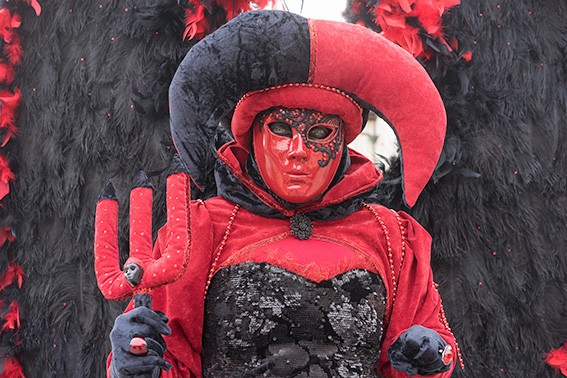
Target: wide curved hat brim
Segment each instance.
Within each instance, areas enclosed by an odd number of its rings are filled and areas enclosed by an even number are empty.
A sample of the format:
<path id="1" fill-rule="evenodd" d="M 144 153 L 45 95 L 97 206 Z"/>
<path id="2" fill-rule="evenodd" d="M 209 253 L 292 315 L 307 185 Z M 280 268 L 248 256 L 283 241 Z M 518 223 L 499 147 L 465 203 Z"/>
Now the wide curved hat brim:
<path id="1" fill-rule="evenodd" d="M 347 139 L 352 140 L 362 129 L 362 116 L 350 100 L 355 99 L 359 104 L 383 117 L 393 128 L 399 140 L 401 151 L 404 197 L 407 204 L 412 206 L 427 183 L 435 167 L 442 148 L 446 125 L 445 111 L 439 94 L 425 70 L 410 54 L 369 29 L 356 25 L 331 21 L 309 20 L 295 14 L 279 11 L 252 11 L 239 16 L 194 46 L 180 66 L 170 88 L 171 129 L 175 145 L 197 185 L 204 183 L 203 165 L 207 164 L 211 155 L 211 141 L 219 121 L 233 111 L 238 101 L 251 91 L 255 96 L 247 95 L 237 109 L 232 124 L 236 140 L 245 147 L 249 137 L 250 117 L 260 108 L 292 104 L 346 117 L 345 123 Z M 269 88 L 285 86 L 287 84 L 303 84 L 295 87 L 305 90 L 303 94 L 294 89 L 276 96 Z M 309 96 L 315 87 L 339 90 L 332 95 Z M 351 110 L 360 115 L 350 117 Z M 261 105 L 252 104 L 252 98 Z M 351 121 L 359 117 L 361 122 Z"/>

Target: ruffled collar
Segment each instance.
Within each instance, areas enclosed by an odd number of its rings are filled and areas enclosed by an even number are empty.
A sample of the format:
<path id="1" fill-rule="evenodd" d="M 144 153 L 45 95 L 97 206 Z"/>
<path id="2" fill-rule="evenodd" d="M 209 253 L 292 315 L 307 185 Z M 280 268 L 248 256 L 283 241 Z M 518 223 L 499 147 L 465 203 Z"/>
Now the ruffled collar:
<path id="1" fill-rule="evenodd" d="M 291 217 L 297 214 L 303 214 L 313 220 L 328 220 L 337 219 L 349 215 L 360 208 L 365 200 L 382 179 L 382 174 L 368 159 L 355 151 L 349 149 L 350 164 L 343 177 L 319 198 L 308 203 L 292 207 L 287 203 L 288 207 L 268 191 L 254 181 L 246 169 L 248 153 L 235 142 L 230 142 L 221 147 L 218 152 L 219 159 L 215 168 L 215 177 L 217 188 L 217 194 L 229 200 L 239 204 L 245 209 L 262 216 L 282 218 Z"/>

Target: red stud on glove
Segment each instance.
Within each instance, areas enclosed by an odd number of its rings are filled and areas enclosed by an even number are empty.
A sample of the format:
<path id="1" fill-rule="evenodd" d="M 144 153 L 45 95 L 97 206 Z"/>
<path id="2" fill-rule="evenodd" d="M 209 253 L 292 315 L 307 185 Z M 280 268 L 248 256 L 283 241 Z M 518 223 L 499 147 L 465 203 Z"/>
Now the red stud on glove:
<path id="1" fill-rule="evenodd" d="M 452 362 L 454 355 L 452 348 L 450 345 L 447 345 L 442 352 L 442 361 L 444 365 L 448 365 Z"/>
<path id="2" fill-rule="evenodd" d="M 134 337 L 130 342 L 129 350 L 131 354 L 138 355 L 144 355 L 146 354 L 148 350 L 146 341 L 142 338 L 138 337 Z"/>

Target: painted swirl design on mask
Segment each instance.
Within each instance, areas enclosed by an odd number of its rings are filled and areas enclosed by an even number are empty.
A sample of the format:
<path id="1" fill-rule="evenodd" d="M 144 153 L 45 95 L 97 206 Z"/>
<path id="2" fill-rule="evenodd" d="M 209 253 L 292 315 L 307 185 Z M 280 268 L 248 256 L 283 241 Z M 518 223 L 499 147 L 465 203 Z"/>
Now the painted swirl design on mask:
<path id="1" fill-rule="evenodd" d="M 300 134 L 305 145 L 314 151 L 322 153 L 322 158 L 318 161 L 319 167 L 326 167 L 330 161 L 336 159 L 343 143 L 343 134 L 342 130 L 343 122 L 341 118 L 336 115 L 328 115 L 312 109 L 276 107 L 265 110 L 257 115 L 255 122 L 261 132 L 264 126 L 277 121 L 285 123 Z M 331 136 L 320 141 L 315 140 L 309 137 L 309 132 L 315 125 L 320 125 L 326 127 L 335 129 Z"/>

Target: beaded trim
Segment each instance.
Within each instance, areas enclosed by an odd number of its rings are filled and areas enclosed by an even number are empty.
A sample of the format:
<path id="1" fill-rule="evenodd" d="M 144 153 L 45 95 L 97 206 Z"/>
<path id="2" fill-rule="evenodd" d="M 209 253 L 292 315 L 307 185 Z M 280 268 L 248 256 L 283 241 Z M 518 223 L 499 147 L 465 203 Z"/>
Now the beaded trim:
<path id="1" fill-rule="evenodd" d="M 460 367 L 462 369 L 466 368 L 465 367 L 460 349 L 455 337 L 450 327 L 447 319 L 445 313 L 444 308 L 442 302 L 441 296 L 439 295 L 440 305 L 439 315 L 439 319 L 442 324 L 447 331 L 452 335 L 454 340 Z M 434 289 L 438 294 L 438 284 L 434 282 L 432 283 Z"/>
<path id="2" fill-rule="evenodd" d="M 226 243 L 234 222 L 234 220 L 240 208 L 240 204 L 236 204 L 232 212 L 227 224 L 223 238 L 217 250 L 215 257 L 208 274 L 206 285 L 204 291 L 204 295 L 206 296 L 218 263 L 218 261 Z"/>
<path id="3" fill-rule="evenodd" d="M 401 258 L 399 272 L 402 269 L 405 257 L 406 249 L 406 232 L 405 228 L 402 223 L 402 221 L 399 215 L 396 211 L 392 210 L 392 211 L 396 217 L 400 229 L 401 237 Z"/>
<path id="4" fill-rule="evenodd" d="M 388 258 L 390 266 L 392 283 L 393 284 L 392 297 L 392 305 L 394 303 L 397 291 L 397 281 L 395 277 L 394 265 L 391 244 L 388 232 L 385 224 L 374 208 L 370 205 L 365 203 L 364 205 L 374 216 L 380 225 L 384 234 L 386 241 L 388 253 Z M 464 369 L 465 367 L 460 349 L 455 337 L 448 323 L 442 303 L 441 297 L 438 291 L 438 285 L 433 281 L 433 287 L 438 294 L 440 302 L 439 319 L 444 328 L 452 335 L 455 345 L 459 362 L 461 369 Z M 406 230 L 398 213 L 392 210 L 396 217 L 400 228 L 401 238 L 401 251 L 400 272 L 403 265 L 406 249 Z M 386 321 L 389 321 L 387 313 Z"/>
<path id="5" fill-rule="evenodd" d="M 280 85 L 249 92 L 243 95 L 241 99 L 237 103 L 235 109 L 244 101 L 250 97 L 257 94 L 269 91 L 274 90 L 282 89 L 290 87 L 306 87 L 320 89 L 329 91 L 340 95 L 344 97 L 350 101 L 356 108 L 362 111 L 360 106 L 354 99 L 344 92 L 336 88 L 323 85 L 319 84 L 309 83 L 289 83 Z"/>
<path id="6" fill-rule="evenodd" d="M 389 271 L 391 275 L 392 286 L 391 305 L 390 309 L 392 308 L 396 298 L 397 290 L 397 281 L 395 273 L 393 255 L 389 233 L 386 226 L 384 222 L 375 209 L 371 205 L 364 203 L 363 206 L 369 210 L 374 216 L 377 221 L 380 225 L 382 229 L 386 242 L 388 255 L 389 267 Z M 389 320 L 389 312 L 387 312 L 385 319 L 387 323 Z"/>

